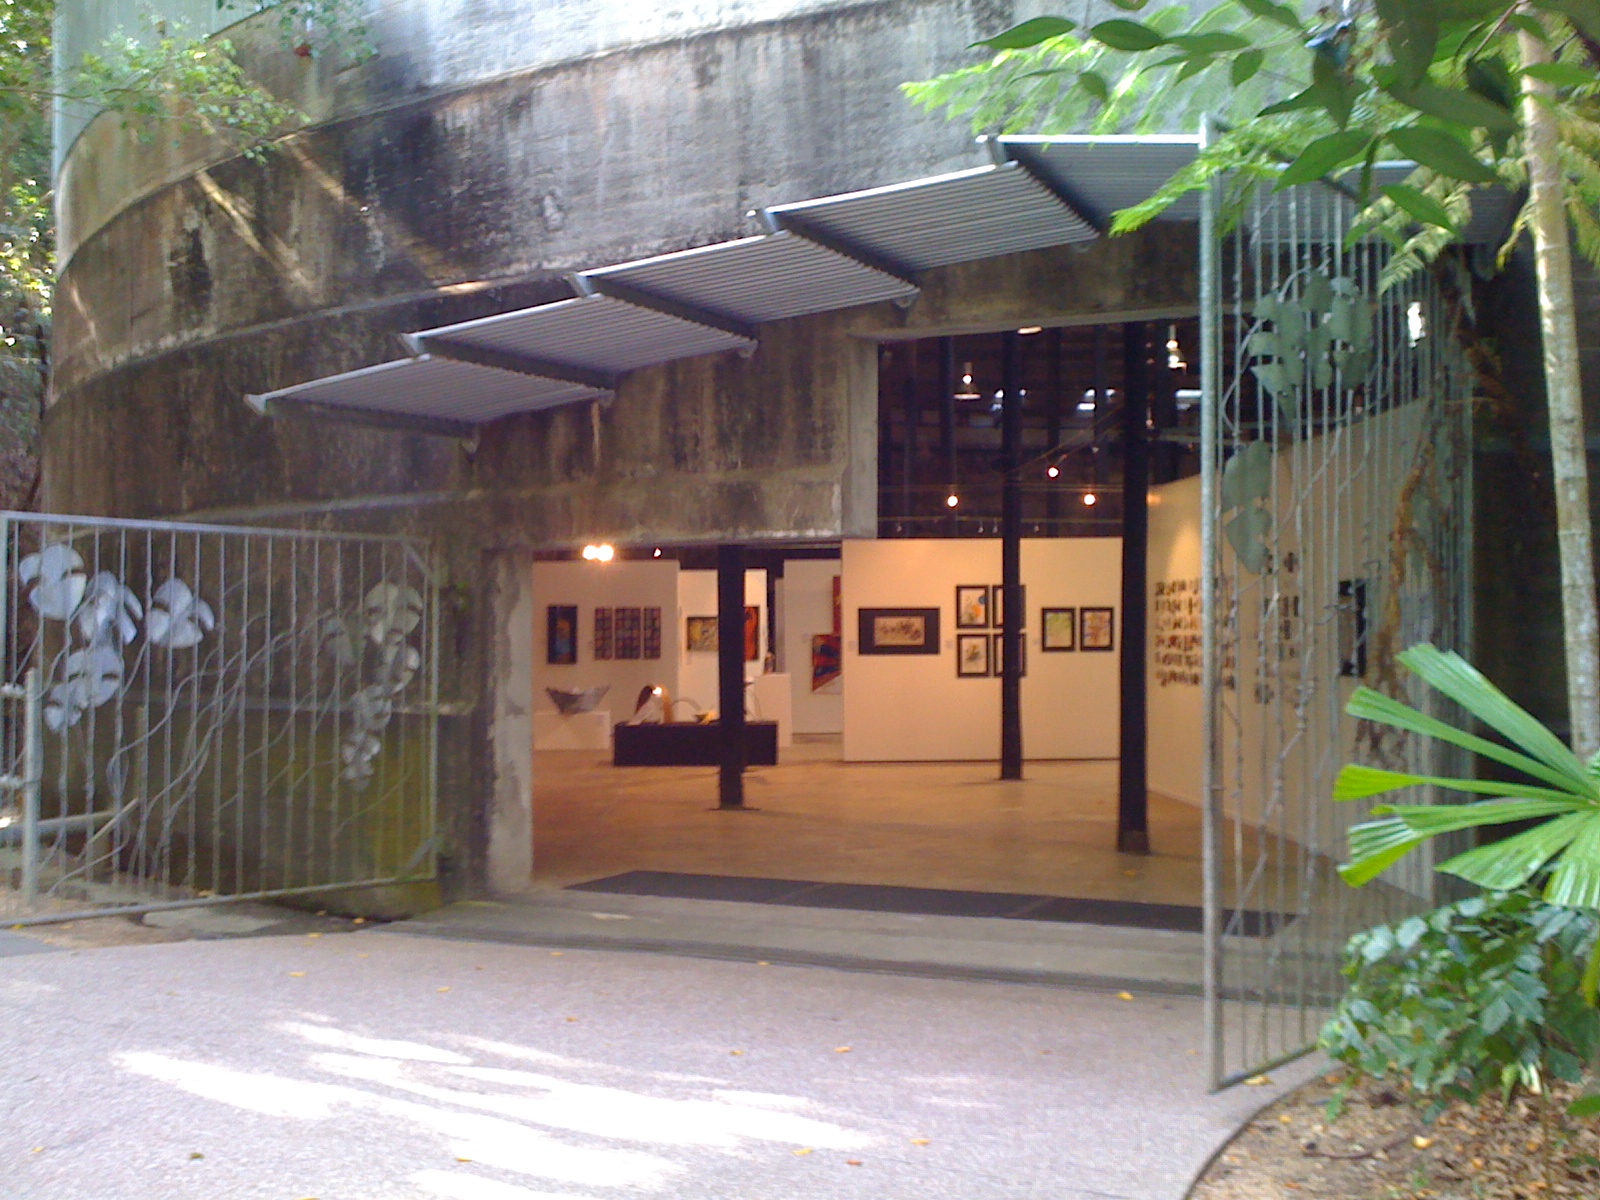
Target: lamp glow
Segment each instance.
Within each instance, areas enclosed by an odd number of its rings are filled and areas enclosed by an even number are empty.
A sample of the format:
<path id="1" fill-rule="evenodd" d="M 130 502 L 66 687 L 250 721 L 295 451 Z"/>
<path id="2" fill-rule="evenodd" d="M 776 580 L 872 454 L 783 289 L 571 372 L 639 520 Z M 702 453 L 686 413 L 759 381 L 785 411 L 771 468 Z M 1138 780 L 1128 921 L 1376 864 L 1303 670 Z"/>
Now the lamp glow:
<path id="1" fill-rule="evenodd" d="M 947 497 L 945 503 L 948 508 L 955 509 L 959 504 L 959 498 L 956 493 L 952 492 Z"/>
<path id="2" fill-rule="evenodd" d="M 1054 479 L 1059 477 L 1061 472 L 1059 466 L 1055 464 L 1051 464 L 1047 469 L 1046 473 L 1049 478 Z"/>
<path id="3" fill-rule="evenodd" d="M 1042 332 L 1042 327 L 1038 326 L 1030 326 L 1017 329 L 1018 335 L 1033 335 Z"/>
<path id="4" fill-rule="evenodd" d="M 613 561 L 616 554 L 615 547 L 609 544 L 591 544 L 584 547 L 582 557 L 587 561 L 606 563 Z"/>
<path id="5" fill-rule="evenodd" d="M 1086 492 L 1083 496 L 1083 503 L 1085 506 L 1092 507 L 1098 503 L 1098 496 L 1093 492 Z"/>

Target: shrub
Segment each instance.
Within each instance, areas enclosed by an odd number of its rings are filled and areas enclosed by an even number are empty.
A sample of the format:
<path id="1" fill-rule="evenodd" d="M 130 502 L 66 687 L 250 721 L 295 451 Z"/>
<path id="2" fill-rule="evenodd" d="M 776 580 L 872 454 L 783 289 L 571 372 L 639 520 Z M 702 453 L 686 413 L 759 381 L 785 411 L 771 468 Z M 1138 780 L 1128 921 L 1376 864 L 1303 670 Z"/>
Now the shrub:
<path id="1" fill-rule="evenodd" d="M 1343 971 L 1350 982 L 1345 996 L 1320 1036 L 1323 1050 L 1362 1077 L 1401 1076 L 1416 1093 L 1433 1099 L 1430 1117 L 1455 1098 L 1472 1102 L 1495 1089 L 1508 1099 L 1520 1089 L 1544 1096 L 1550 1080 L 1579 1081 L 1600 1048 L 1600 1013 L 1584 999 L 1582 973 L 1599 922 L 1594 911 L 1552 905 L 1526 891 L 1493 893 L 1451 904 L 1392 926 L 1380 926 L 1358 934 L 1348 943 Z"/>

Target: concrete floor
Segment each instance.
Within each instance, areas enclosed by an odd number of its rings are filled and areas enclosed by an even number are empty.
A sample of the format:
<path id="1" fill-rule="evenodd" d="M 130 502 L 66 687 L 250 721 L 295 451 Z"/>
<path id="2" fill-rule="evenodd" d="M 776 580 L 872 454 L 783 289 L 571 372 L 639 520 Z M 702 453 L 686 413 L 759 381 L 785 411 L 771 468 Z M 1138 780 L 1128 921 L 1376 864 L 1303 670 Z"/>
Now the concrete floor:
<path id="1" fill-rule="evenodd" d="M 535 763 L 535 881 L 555 887 L 638 869 L 1200 905 L 1202 894 L 1201 822 L 1198 809 L 1152 793 L 1150 803 L 1151 856 L 1116 854 L 1116 761 L 1029 762 L 1024 782 L 1000 783 L 994 764 L 847 764 L 838 760 L 837 742 L 818 740 L 785 751 L 779 767 L 751 768 L 746 779 L 748 812 L 717 812 L 715 768 L 615 768 L 603 752 L 540 752 Z"/>
<path id="2" fill-rule="evenodd" d="M 924 979 L 655 955 L 475 944 L 390 931 L 190 942 L 0 958 L 0 1194 L 11 1200 L 806 1200 L 1178 1200 L 1211 1154 L 1255 1109 L 1315 1069 L 1315 1062 L 1273 1073 L 1274 1083 L 1206 1097 L 1200 1069 L 1200 1004 L 1186 997 L 1105 994 L 998 983 Z"/>

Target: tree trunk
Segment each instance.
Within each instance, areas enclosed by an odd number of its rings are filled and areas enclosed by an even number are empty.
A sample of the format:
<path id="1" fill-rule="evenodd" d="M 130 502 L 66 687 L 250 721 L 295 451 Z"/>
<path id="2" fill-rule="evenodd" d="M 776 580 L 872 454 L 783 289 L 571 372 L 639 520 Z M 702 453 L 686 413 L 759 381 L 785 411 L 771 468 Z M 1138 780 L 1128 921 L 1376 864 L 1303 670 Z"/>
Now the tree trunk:
<path id="1" fill-rule="evenodd" d="M 1543 98 L 1554 90 L 1548 85 L 1523 75 L 1523 116 L 1535 250 L 1556 505 L 1571 735 L 1574 751 L 1585 760 L 1600 751 L 1600 618 L 1597 613 L 1585 435 L 1570 247 L 1556 118 Z M 1524 66 L 1550 61 L 1549 47 L 1524 30 L 1518 35 Z M 1522 10 L 1537 18 L 1537 12 L 1524 3 Z"/>

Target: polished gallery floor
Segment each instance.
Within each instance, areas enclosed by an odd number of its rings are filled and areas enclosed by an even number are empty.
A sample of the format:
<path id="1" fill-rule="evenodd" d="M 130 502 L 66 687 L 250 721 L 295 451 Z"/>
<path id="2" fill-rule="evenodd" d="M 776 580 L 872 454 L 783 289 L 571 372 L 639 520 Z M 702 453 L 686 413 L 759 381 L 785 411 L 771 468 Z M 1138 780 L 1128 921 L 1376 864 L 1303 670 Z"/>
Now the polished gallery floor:
<path id="1" fill-rule="evenodd" d="M 785 750 L 777 767 L 751 768 L 746 779 L 747 811 L 717 811 L 715 768 L 615 768 L 606 754 L 590 751 L 541 752 L 535 763 L 535 882 L 556 888 L 636 870 L 1136 901 L 1152 904 L 1198 905 L 1202 897 L 1200 813 L 1191 806 L 1156 796 L 1150 798 L 1151 856 L 1115 853 L 1117 763 L 1113 761 L 1030 762 L 1023 782 L 1000 783 L 995 764 L 847 764 L 840 761 L 837 739 L 815 739 Z"/>

